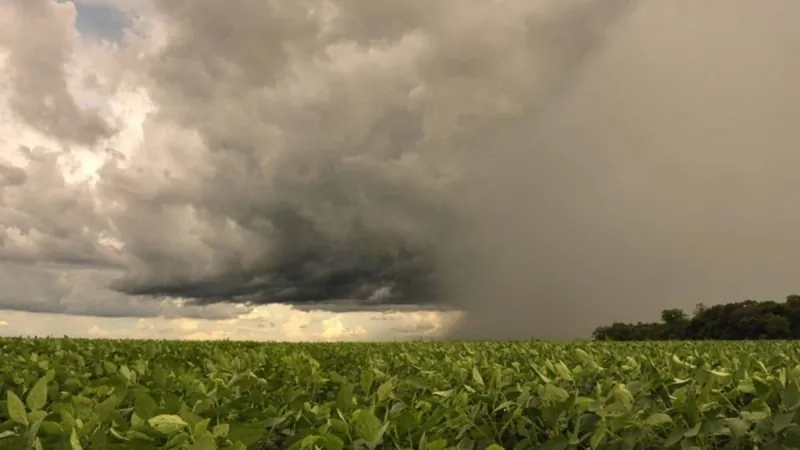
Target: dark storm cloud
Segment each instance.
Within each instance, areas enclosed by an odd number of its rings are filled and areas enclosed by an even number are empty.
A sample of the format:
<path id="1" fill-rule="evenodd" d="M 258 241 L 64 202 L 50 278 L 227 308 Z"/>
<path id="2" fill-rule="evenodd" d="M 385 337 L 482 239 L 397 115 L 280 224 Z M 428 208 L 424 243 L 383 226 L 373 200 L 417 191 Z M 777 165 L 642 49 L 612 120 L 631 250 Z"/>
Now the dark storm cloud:
<path id="1" fill-rule="evenodd" d="M 538 7 L 522 2 L 458 2 L 379 2 L 367 7 L 355 2 L 313 3 L 312 14 L 307 3 L 237 3 L 238 7 L 202 2 L 158 4 L 175 34 L 150 67 L 152 92 L 161 110 L 149 125 L 155 129 L 167 122 L 196 131 L 193 153 L 179 162 L 182 175 L 168 175 L 168 180 L 143 179 L 174 169 L 150 167 L 135 180 L 125 170 L 109 166 L 103 176 L 103 192 L 126 206 L 116 222 L 129 255 L 129 274 L 114 285 L 123 293 L 189 297 L 200 303 L 223 301 L 314 303 L 317 308 L 351 302 L 354 309 L 437 302 L 440 298 L 439 259 L 443 242 L 462 220 L 451 205 L 465 166 L 477 159 L 461 147 L 502 121 L 541 109 L 544 102 L 574 76 L 591 52 L 600 45 L 609 26 L 624 12 L 628 2 L 614 1 Z M 174 242 L 176 226 L 198 238 L 180 238 L 180 247 Z M 144 147 L 161 153 L 170 142 L 148 145 Z M 155 235 L 146 231 L 150 226 L 174 232 Z M 144 151 L 137 156 L 142 163 L 156 157 Z"/>
<path id="2" fill-rule="evenodd" d="M 42 313 L 57 313 L 101 317 L 185 317 L 209 319 L 226 319 L 235 317 L 248 310 L 220 304 L 204 307 L 181 304 L 177 302 L 118 294 L 97 288 L 106 285 L 119 275 L 118 271 L 99 268 L 71 267 L 66 268 L 62 265 L 36 265 L 0 262 L 0 283 L 4 287 L 0 292 L 0 310 L 17 310 Z"/>

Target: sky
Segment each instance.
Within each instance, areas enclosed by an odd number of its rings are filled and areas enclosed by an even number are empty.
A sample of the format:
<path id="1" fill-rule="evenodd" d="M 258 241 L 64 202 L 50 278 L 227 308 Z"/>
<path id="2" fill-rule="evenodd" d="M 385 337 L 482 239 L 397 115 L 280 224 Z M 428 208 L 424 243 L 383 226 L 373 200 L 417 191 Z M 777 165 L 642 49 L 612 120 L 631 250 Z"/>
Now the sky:
<path id="1" fill-rule="evenodd" d="M 800 163 L 800 88 L 800 4 L 792 0 L 728 0 L 653 2 L 626 0 L 378 0 L 219 1 L 213 0 L 7 0 L 0 3 L 0 295 L 0 334 L 188 339 L 319 340 L 380 340 L 422 338 L 577 338 L 614 321 L 656 321 L 662 309 L 754 299 L 775 299 L 798 292 L 800 224 L 794 168 Z"/>

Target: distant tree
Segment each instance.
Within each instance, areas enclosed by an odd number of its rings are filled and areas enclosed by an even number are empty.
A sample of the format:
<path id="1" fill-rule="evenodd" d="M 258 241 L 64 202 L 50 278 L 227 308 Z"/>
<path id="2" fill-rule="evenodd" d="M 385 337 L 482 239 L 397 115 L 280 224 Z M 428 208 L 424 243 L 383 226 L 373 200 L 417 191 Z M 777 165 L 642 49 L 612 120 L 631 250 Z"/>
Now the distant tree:
<path id="1" fill-rule="evenodd" d="M 800 295 L 788 295 L 785 302 L 746 300 L 742 302 L 707 306 L 702 303 L 697 304 L 691 318 L 681 309 L 667 309 L 661 312 L 661 323 L 643 323 L 629 324 L 618 322 L 611 325 L 597 328 L 593 334 L 593 338 L 599 340 L 675 340 L 684 339 L 733 340 L 756 339 L 800 339 Z"/>
<path id="2" fill-rule="evenodd" d="M 693 312 L 693 317 L 706 311 L 708 308 L 705 304 L 701 302 L 702 303 L 697 303 Z"/>
<path id="3" fill-rule="evenodd" d="M 673 324 L 678 323 L 688 318 L 682 309 L 669 309 L 662 311 L 661 316 L 662 321 L 667 324 Z"/>

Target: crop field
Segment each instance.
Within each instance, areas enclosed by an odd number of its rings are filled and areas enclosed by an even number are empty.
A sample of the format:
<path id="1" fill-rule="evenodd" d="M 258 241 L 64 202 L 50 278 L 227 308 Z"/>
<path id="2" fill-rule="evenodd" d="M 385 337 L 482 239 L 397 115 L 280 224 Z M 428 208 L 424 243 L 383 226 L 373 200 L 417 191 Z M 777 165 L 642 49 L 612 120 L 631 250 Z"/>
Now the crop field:
<path id="1" fill-rule="evenodd" d="M 0 348 L 0 449 L 328 449 L 576 449 L 580 448 L 631 449 L 681 448 L 782 449 L 800 448 L 800 386 L 799 345 L 791 342 L 548 343 L 544 342 L 392 343 L 287 344 L 283 343 L 134 341 L 57 339 L 3 339 Z"/>

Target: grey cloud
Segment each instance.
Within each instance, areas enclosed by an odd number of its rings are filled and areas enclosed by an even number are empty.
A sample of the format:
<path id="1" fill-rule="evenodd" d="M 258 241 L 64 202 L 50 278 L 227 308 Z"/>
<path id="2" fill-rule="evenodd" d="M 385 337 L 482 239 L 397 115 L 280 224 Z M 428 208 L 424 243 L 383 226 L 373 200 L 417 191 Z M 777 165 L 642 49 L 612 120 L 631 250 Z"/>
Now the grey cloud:
<path id="1" fill-rule="evenodd" d="M 575 3 L 549 15 L 522 2 L 488 3 L 422 2 L 383 2 L 364 8 L 352 2 L 333 2 L 309 15 L 308 3 L 239 3 L 237 8 L 212 1 L 156 4 L 174 31 L 171 41 L 150 65 L 151 90 L 160 110 L 147 125 L 143 149 L 130 162 L 143 168 L 136 172 L 109 165 L 104 171 L 99 190 L 124 206 L 114 221 L 126 246 L 128 274 L 114 285 L 121 292 L 143 295 L 170 295 L 194 298 L 197 303 L 225 301 L 262 303 L 281 302 L 344 310 L 349 299 L 353 309 L 376 309 L 438 302 L 441 244 L 461 218 L 451 205 L 466 167 L 484 150 L 465 152 L 465 144 L 503 121 L 535 110 L 572 77 L 628 2 L 611 0 L 592 4 Z M 197 131 L 190 144 L 171 137 L 170 126 Z M 389 34 L 373 39 L 387 21 Z M 572 30 L 565 38 L 562 26 Z M 153 228 L 169 231 L 151 234 Z"/>
<path id="2" fill-rule="evenodd" d="M 66 268 L 61 265 L 32 265 L 0 262 L 0 284 L 3 288 L 0 292 L 0 309 L 102 317 L 182 317 L 212 319 L 222 319 L 235 318 L 249 310 L 223 304 L 202 306 L 185 305 L 180 302 L 144 297 L 137 297 L 109 292 L 106 287 L 120 273 L 114 270 L 85 268 Z"/>
<path id="3" fill-rule="evenodd" d="M 91 192 L 91 187 L 86 182 L 68 183 L 62 174 L 59 161 L 69 157 L 68 153 L 37 148 L 33 149 L 23 148 L 20 153 L 24 161 L 24 168 L 1 166 L 0 175 L 5 182 L 0 184 L 0 260 L 7 261 L 49 262 L 98 266 L 119 266 L 120 256 L 116 250 L 103 244 L 103 238 L 111 236 L 112 224 L 100 213 L 100 207 Z"/>
<path id="4" fill-rule="evenodd" d="M 81 108 L 70 93 L 67 82 L 67 69 L 71 59 L 75 14 L 75 6 L 71 3 L 58 3 L 47 0 L 11 0 L 9 28 L 0 33 L 0 44 L 6 44 L 9 50 L 8 66 L 10 70 L 11 90 L 10 102 L 11 109 L 30 125 L 65 144 L 92 144 L 111 135 L 114 130 L 95 112 Z"/>
<path id="5" fill-rule="evenodd" d="M 329 300 L 293 304 L 295 309 L 303 311 L 324 311 L 340 313 L 355 312 L 378 312 L 382 313 L 401 312 L 413 312 L 422 310 L 441 311 L 447 311 L 452 309 L 452 306 L 442 305 L 437 305 L 429 301 L 424 302 L 403 304 L 389 299 L 378 302 L 367 299 L 349 298 L 351 299 Z"/>
<path id="6" fill-rule="evenodd" d="M 0 162 L 0 187 L 19 185 L 23 184 L 27 177 L 24 169 L 7 163 Z"/>

